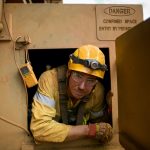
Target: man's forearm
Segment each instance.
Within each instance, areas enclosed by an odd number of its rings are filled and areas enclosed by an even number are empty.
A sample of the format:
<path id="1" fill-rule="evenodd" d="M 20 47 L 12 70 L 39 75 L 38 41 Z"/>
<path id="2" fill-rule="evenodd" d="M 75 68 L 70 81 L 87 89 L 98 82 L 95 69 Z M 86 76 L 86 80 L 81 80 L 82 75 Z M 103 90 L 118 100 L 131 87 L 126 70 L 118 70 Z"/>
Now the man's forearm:
<path id="1" fill-rule="evenodd" d="M 87 137 L 89 132 L 89 128 L 88 125 L 80 125 L 76 126 L 71 126 L 67 137 L 66 137 L 65 141 L 67 141 L 79 139 L 85 137 Z"/>

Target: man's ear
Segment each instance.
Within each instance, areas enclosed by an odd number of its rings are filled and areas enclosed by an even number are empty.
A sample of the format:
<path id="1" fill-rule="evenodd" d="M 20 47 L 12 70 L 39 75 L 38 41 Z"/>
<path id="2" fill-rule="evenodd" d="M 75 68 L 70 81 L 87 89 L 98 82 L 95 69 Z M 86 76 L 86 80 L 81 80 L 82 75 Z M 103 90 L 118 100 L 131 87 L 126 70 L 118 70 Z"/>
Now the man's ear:
<path id="1" fill-rule="evenodd" d="M 67 78 L 70 77 L 71 73 L 71 70 L 67 70 L 66 76 Z"/>

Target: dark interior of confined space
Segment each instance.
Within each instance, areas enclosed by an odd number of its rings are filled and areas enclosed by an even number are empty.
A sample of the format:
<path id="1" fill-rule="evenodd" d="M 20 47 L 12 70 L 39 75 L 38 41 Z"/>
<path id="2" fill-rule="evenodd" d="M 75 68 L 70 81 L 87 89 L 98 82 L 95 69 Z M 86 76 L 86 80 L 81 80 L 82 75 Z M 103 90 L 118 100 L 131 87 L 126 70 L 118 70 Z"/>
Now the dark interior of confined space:
<path id="1" fill-rule="evenodd" d="M 70 48 L 72 49 L 66 48 L 68 49 L 61 48 L 63 49 L 43 49 L 31 50 L 33 49 L 28 50 L 29 59 L 33 68 L 33 70 L 38 80 L 42 73 L 48 69 L 59 66 L 65 64 L 67 64 L 69 59 L 69 55 L 74 52 L 76 48 Z M 109 58 L 109 48 L 100 48 L 103 52 L 105 56 L 106 60 L 106 64 L 108 67 L 108 71 L 105 72 L 104 80 L 102 81 L 105 88 L 105 93 L 107 93 L 110 89 L 111 85 L 110 80 L 110 70 L 109 63 L 110 65 Z M 31 116 L 32 100 L 37 88 L 37 86 L 35 86 L 27 89 L 28 91 L 28 127 L 29 127 Z M 112 123 L 112 118 L 110 118 L 110 123 Z"/>

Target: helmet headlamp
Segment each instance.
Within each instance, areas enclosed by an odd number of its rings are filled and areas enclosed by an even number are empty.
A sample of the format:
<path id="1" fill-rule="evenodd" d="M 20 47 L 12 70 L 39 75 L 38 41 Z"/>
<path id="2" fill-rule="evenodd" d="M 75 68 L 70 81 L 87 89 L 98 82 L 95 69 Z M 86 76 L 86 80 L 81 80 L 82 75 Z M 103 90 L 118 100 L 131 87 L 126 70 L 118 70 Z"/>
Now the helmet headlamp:
<path id="1" fill-rule="evenodd" d="M 107 70 L 107 65 L 103 64 L 100 64 L 97 60 L 91 59 L 81 59 L 77 57 L 72 54 L 71 53 L 70 57 L 73 61 L 73 63 L 81 64 L 88 68 L 95 70 L 98 70 L 99 69 L 103 71 L 107 71 L 108 69 Z"/>

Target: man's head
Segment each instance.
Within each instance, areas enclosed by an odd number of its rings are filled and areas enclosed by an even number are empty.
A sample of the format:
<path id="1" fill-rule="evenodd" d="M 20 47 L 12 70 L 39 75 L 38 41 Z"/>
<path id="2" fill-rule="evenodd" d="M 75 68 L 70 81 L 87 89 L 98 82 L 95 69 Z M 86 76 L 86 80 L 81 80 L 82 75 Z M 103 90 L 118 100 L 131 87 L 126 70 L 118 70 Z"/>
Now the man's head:
<path id="1" fill-rule="evenodd" d="M 70 55 L 70 59 L 68 63 L 69 75 L 69 88 L 71 95 L 77 99 L 79 99 L 91 93 L 91 92 L 95 86 L 98 81 L 98 78 L 103 79 L 104 77 L 105 71 L 107 70 L 107 66 L 105 64 L 105 57 L 101 50 L 97 47 L 92 45 L 85 45 L 75 50 L 75 52 L 74 53 Z"/>
<path id="2" fill-rule="evenodd" d="M 98 47 L 91 45 L 85 45 L 75 50 L 75 52 L 74 53 L 70 55 L 70 59 L 68 63 L 68 67 L 70 71 L 71 70 L 82 72 L 90 75 L 95 76 L 102 79 L 104 78 L 105 71 L 107 70 L 107 66 L 105 64 L 105 57 L 103 53 Z"/>

